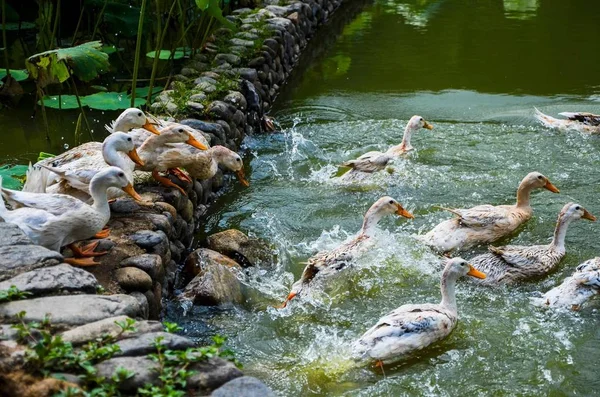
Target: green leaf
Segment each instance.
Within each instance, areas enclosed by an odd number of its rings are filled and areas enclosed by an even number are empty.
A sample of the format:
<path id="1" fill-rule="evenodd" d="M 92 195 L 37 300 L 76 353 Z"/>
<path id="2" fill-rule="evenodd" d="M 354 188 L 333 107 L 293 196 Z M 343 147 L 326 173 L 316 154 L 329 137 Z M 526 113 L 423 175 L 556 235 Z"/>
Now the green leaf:
<path id="1" fill-rule="evenodd" d="M 223 16 L 221 7 L 220 6 L 220 0 L 209 0 L 209 6 L 205 10 L 209 15 L 213 17 L 220 22 L 220 23 L 233 31 L 237 31 L 237 26 Z"/>
<path id="2" fill-rule="evenodd" d="M 141 98 L 146 98 L 148 94 L 149 88 L 149 86 L 145 86 L 147 87 L 142 87 L 136 88 L 135 92 L 136 94 L 136 98 L 140 97 Z M 160 86 L 154 86 L 152 90 L 152 97 L 154 97 L 163 90 L 164 87 Z"/>
<path id="3" fill-rule="evenodd" d="M 125 49 L 121 48 L 117 48 L 116 46 L 112 45 L 103 45 L 100 50 L 105 53 L 109 55 L 118 51 L 122 51 Z"/>
<path id="4" fill-rule="evenodd" d="M 28 79 L 29 77 L 27 70 L 20 70 L 10 69 L 11 76 L 17 81 L 23 81 Z M 0 69 L 0 80 L 4 78 L 6 75 L 6 69 L 2 69 L 1 71 Z"/>
<path id="5" fill-rule="evenodd" d="M 40 152 L 37 160 L 38 162 L 45 159 L 50 158 L 56 157 L 56 155 L 49 153 L 44 152 Z"/>
<path id="6" fill-rule="evenodd" d="M 24 30 L 35 29 L 36 27 L 35 23 L 29 22 L 22 22 L 21 21 L 20 26 L 18 22 L 7 22 L 6 25 L 5 29 L 8 31 Z"/>
<path id="7" fill-rule="evenodd" d="M 24 181 L 28 167 L 27 165 L 15 165 L 13 166 L 5 165 L 0 167 L 0 175 L 2 178 L 2 187 L 12 189 L 20 189 Z"/>
<path id="8" fill-rule="evenodd" d="M 49 108 L 66 110 L 70 109 L 74 109 L 78 108 L 78 104 L 75 95 L 61 95 L 59 103 L 59 96 L 46 96 L 43 98 L 44 106 Z M 37 103 L 41 105 L 41 100 Z"/>
<path id="9" fill-rule="evenodd" d="M 195 2 L 197 6 L 200 10 L 206 10 L 209 6 L 209 0 L 195 0 Z"/>
<path id="10" fill-rule="evenodd" d="M 171 56 L 171 51 L 169 50 L 160 50 L 159 53 L 159 59 L 164 60 L 168 60 Z M 181 50 L 177 49 L 176 48 L 173 55 L 173 59 L 180 59 L 184 57 L 185 56 L 185 52 Z M 151 58 L 155 58 L 156 56 L 156 51 L 151 51 L 146 54 L 147 57 Z"/>
<path id="11" fill-rule="evenodd" d="M 85 81 L 89 81 L 96 77 L 99 73 L 109 68 L 108 54 L 100 50 L 102 45 L 100 41 L 95 41 L 82 44 L 74 47 L 47 51 L 42 53 L 36 54 L 30 57 L 26 61 L 26 66 L 32 78 L 36 79 L 41 87 L 54 83 L 61 83 L 67 80 L 69 76 L 67 65 L 72 69 L 74 75 Z"/>
<path id="12" fill-rule="evenodd" d="M 120 110 L 130 108 L 130 96 L 125 92 L 99 92 L 86 96 L 79 97 L 83 106 L 87 106 L 93 109 L 104 110 Z M 61 95 L 61 101 L 62 109 L 73 109 L 78 108 L 77 100 L 75 95 Z M 59 105 L 58 96 L 43 97 L 45 106 L 50 108 L 59 109 Z M 135 106 L 137 107 L 145 104 L 146 97 L 136 97 L 135 102 Z"/>
<path id="13" fill-rule="evenodd" d="M 94 109 L 105 110 L 118 110 L 130 108 L 130 96 L 124 92 L 100 92 L 82 98 L 82 104 Z M 144 105 L 146 101 L 145 98 L 136 98 L 134 105 L 134 107 L 138 107 Z"/>
<path id="14" fill-rule="evenodd" d="M 89 87 L 92 88 L 98 91 L 107 92 L 108 90 L 109 89 L 103 86 L 97 85 L 93 85 Z"/>

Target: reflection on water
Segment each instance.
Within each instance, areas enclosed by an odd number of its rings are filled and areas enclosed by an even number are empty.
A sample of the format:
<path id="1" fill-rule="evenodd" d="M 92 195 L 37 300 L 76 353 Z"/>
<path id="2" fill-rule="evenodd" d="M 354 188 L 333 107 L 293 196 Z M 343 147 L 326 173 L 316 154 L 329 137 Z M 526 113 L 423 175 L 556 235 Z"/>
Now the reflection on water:
<path id="1" fill-rule="evenodd" d="M 503 0 L 504 7 L 506 18 L 521 19 L 529 19 L 535 17 L 539 6 L 539 0 Z"/>
<path id="2" fill-rule="evenodd" d="M 532 195 L 534 216 L 515 237 L 502 242 L 527 245 L 550 241 L 557 214 L 567 201 L 577 201 L 594 213 L 600 213 L 597 182 L 600 165 L 600 137 L 546 130 L 533 119 L 533 106 L 549 114 L 578 110 L 600 112 L 593 79 L 600 56 L 596 51 L 566 57 L 574 42 L 581 48 L 594 48 L 600 28 L 600 5 L 577 0 L 568 2 L 535 2 L 537 10 L 519 6 L 528 19 L 512 18 L 516 8 L 494 1 L 467 2 L 463 0 L 395 2 L 380 0 L 365 8 L 343 31 L 336 43 L 296 76 L 297 82 L 279 100 L 275 116 L 283 126 L 281 134 L 248 137 L 244 143 L 250 158 L 251 186 L 220 197 L 216 207 L 211 208 L 204 234 L 235 227 L 271 241 L 279 249 L 279 261 L 271 267 L 246 269 L 243 279 L 246 304 L 234 307 L 192 308 L 185 317 L 177 305 L 170 306 L 169 317 L 183 324 L 187 334 L 204 340 L 217 331 L 229 337 L 229 345 L 238 353 L 247 374 L 260 377 L 280 396 L 523 395 L 591 395 L 600 387 L 597 373 L 599 300 L 579 313 L 551 313 L 531 305 L 529 300 L 561 282 L 580 262 L 600 254 L 596 238 L 600 225 L 589 222 L 572 227 L 567 234 L 567 255 L 556 271 L 544 279 L 511 287 L 484 289 L 465 281 L 458 284 L 459 326 L 448 339 L 386 370 L 386 375 L 348 360 L 350 345 L 384 313 L 406 303 L 439 301 L 440 259 L 419 243 L 417 237 L 451 215 L 437 208 L 514 203 L 516 187 L 523 176 L 534 169 L 543 173 L 561 190 L 560 196 L 540 191 Z M 286 309 L 277 310 L 309 256 L 351 239 L 360 227 L 364 211 L 383 194 L 393 196 L 415 215 L 415 220 L 385 218 L 376 237 L 376 246 L 331 282 L 316 285 L 310 293 L 292 301 Z M 381 150 L 400 142 L 405 123 L 414 113 L 424 116 L 436 129 L 415 133 L 411 144 L 418 150 L 393 163 L 394 173 L 377 175 L 369 186 L 350 189 L 332 179 L 340 163 L 370 150 Z M 483 246 L 464 254 L 467 259 L 485 251 Z"/>

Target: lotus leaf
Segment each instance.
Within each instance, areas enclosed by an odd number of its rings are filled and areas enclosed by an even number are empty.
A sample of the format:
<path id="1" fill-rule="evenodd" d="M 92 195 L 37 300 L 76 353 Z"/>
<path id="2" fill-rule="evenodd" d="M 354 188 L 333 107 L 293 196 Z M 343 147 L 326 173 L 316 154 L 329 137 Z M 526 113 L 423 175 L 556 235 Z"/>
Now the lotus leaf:
<path id="1" fill-rule="evenodd" d="M 11 76 L 17 81 L 23 81 L 28 79 L 29 77 L 27 70 L 20 70 L 10 69 Z M 6 71 L 7 70 L 4 69 L 0 70 L 0 81 L 2 78 L 3 80 L 6 75 Z"/>
<path id="2" fill-rule="evenodd" d="M 36 54 L 28 58 L 26 62 L 27 69 L 32 77 L 37 80 L 41 87 L 54 83 L 61 83 L 65 81 L 69 78 L 69 72 L 67 69 L 67 65 L 72 68 L 73 73 L 83 81 L 89 81 L 96 77 L 102 70 L 107 70 L 109 66 L 108 55 L 100 50 L 102 45 L 100 41 L 95 41 L 82 44 L 74 47 L 47 51 L 42 53 Z"/>
<path id="3" fill-rule="evenodd" d="M 2 178 L 2 187 L 12 189 L 20 189 L 22 186 L 25 179 L 26 173 L 28 169 L 28 165 L 15 165 L 13 166 L 5 165 L 0 167 L 0 175 Z"/>

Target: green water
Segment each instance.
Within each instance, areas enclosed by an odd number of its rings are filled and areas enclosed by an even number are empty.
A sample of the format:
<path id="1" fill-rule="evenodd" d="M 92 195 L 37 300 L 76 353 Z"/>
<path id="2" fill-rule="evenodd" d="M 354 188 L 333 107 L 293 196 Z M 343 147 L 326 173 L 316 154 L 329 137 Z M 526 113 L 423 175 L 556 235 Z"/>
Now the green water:
<path id="1" fill-rule="evenodd" d="M 533 196 L 534 218 L 509 242 L 519 244 L 549 243 L 559 209 L 568 201 L 575 201 L 599 216 L 600 138 L 546 130 L 533 120 L 533 106 L 551 114 L 572 109 L 600 113 L 595 84 L 600 55 L 595 50 L 600 29 L 600 4 L 582 1 L 379 1 L 368 5 L 339 32 L 326 32 L 339 37 L 300 69 L 279 101 L 275 114 L 283 129 L 280 134 L 247 138 L 245 145 L 250 161 L 251 186 L 222 196 L 211 212 L 205 233 L 235 227 L 275 243 L 280 259 L 274 267 L 249 269 L 243 280 L 247 302 L 242 306 L 213 309 L 194 307 L 184 317 L 177 305 L 171 305 L 170 316 L 184 325 L 186 333 L 205 341 L 213 333 L 223 333 L 245 366 L 245 372 L 263 380 L 280 396 L 519 395 L 589 395 L 597 393 L 600 383 L 597 366 L 600 350 L 597 303 L 578 313 L 554 314 L 530 305 L 529 298 L 558 284 L 585 260 L 600 254 L 597 237 L 600 225 L 585 221 L 572 223 L 567 236 L 567 255 L 554 274 L 535 282 L 495 290 L 478 288 L 464 281 L 458 287 L 459 325 L 449 338 L 408 360 L 385 368 L 385 376 L 370 367 L 354 367 L 348 357 L 351 344 L 382 315 L 405 303 L 434 302 L 439 301 L 439 259 L 415 239 L 449 216 L 434 206 L 467 207 L 485 203 L 496 204 L 514 203 L 517 184 L 529 171 L 540 171 L 562 190 L 560 195 L 538 190 Z M 357 233 L 365 210 L 381 195 L 392 195 L 416 215 L 414 220 L 384 218 L 375 248 L 337 279 L 278 311 L 271 306 L 282 302 L 303 269 L 303 261 L 320 250 L 332 248 Z M 420 131 L 412 139 L 417 151 L 394 164 L 395 174 L 376 176 L 376 185 L 357 190 L 331 180 L 338 163 L 372 149 L 384 149 L 399 142 L 405 123 L 414 113 L 422 116 L 436 126 L 432 132 Z M 465 254 L 467 259 L 485 250 L 479 248 Z M 315 41 L 330 43 L 323 35 Z"/>
<path id="2" fill-rule="evenodd" d="M 597 242 L 598 224 L 583 221 L 572 224 L 567 236 L 567 256 L 553 275 L 535 282 L 496 290 L 484 289 L 462 282 L 458 289 L 460 324 L 449 338 L 406 361 L 385 368 L 385 376 L 371 368 L 354 366 L 348 358 L 350 345 L 382 315 L 401 304 L 439 301 L 439 259 L 415 239 L 449 216 L 434 206 L 467 207 L 483 203 L 498 204 L 513 203 L 517 184 L 528 171 L 542 171 L 561 191 L 560 196 L 541 190 L 533 196 L 534 217 L 510 242 L 520 244 L 548 243 L 558 211 L 568 201 L 576 201 L 599 216 L 600 138 L 545 130 L 532 119 L 534 105 L 551 114 L 572 109 L 600 113 L 595 83 L 600 55 L 596 49 L 600 28 L 600 4 L 584 1 L 381 1 L 368 5 L 339 31 L 331 30 L 316 41 L 324 46 L 296 75 L 273 113 L 283 128 L 280 134 L 250 137 L 245 142 L 251 186 L 230 191 L 213 207 L 203 233 L 235 227 L 272 242 L 278 249 L 280 261 L 271 268 L 249 268 L 243 279 L 246 304 L 215 309 L 194 307 L 183 317 L 181 308 L 171 303 L 169 316 L 184 325 L 186 334 L 205 340 L 216 332 L 230 337 L 228 343 L 245 365 L 245 373 L 261 378 L 280 396 L 517 395 L 592 395 L 599 389 L 598 358 L 600 351 L 597 303 L 578 313 L 557 314 L 543 311 L 529 304 L 529 298 L 556 285 L 581 262 L 600 253 Z M 382 220 L 376 246 L 336 280 L 278 310 L 271 306 L 281 303 L 302 271 L 303 261 L 320 250 L 332 248 L 357 233 L 365 210 L 381 195 L 392 195 L 416 215 L 414 220 L 391 218 Z M 39 120 L 30 120 L 31 111 L 23 105 L 17 110 L 0 112 L 4 132 L 0 138 L 0 155 L 2 159 L 34 160 L 39 151 L 56 151 L 73 144 L 74 114 L 50 111 L 51 143 L 45 141 Z M 383 149 L 399 142 L 405 122 L 418 113 L 436 126 L 432 132 L 421 131 L 412 139 L 417 151 L 394 164 L 395 173 L 376 176 L 376 185 L 359 189 L 340 184 L 331 178 L 340 162 L 372 149 Z M 102 124 L 115 115 L 90 112 Z M 480 248 L 464 255 L 467 259 L 484 250 Z"/>

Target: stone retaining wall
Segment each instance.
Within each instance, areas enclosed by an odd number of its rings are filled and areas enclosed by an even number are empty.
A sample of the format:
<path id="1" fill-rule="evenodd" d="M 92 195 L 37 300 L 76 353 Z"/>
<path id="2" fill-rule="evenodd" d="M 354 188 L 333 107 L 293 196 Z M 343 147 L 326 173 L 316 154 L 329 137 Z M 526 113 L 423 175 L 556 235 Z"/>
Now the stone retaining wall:
<path id="1" fill-rule="evenodd" d="M 138 332 L 122 336 L 122 354 L 98 365 L 99 374 L 109 376 L 119 365 L 135 370 L 137 375 L 122 386 L 127 391 L 153 379 L 154 363 L 144 356 L 152 351 L 155 336 L 165 336 L 169 348 L 178 349 L 193 345 L 188 338 L 162 333 L 162 325 L 157 322 L 161 315 L 163 298 L 173 290 L 178 264 L 182 264 L 193 247 L 194 234 L 209 205 L 227 181 L 220 170 L 214 178 L 183 185 L 188 197 L 174 189 L 144 185 L 136 188 L 148 205 L 139 204 L 129 198 L 120 198 L 111 204 L 110 236 L 100 241 L 96 251 L 109 251 L 106 255 L 97 258 L 101 265 L 82 269 L 63 264 L 60 254 L 35 245 L 15 225 L 0 223 L 0 291 L 13 285 L 32 294 L 32 298 L 0 304 L 0 384 L 8 379 L 1 376 L 22 363 L 21 348 L 15 341 L 16 335 L 10 324 L 16 321 L 16 313 L 26 312 L 24 321 L 40 321 L 49 313 L 56 331 L 67 330 L 63 335 L 75 345 L 94 338 L 114 326 L 114 321 L 128 317 L 138 319 Z M 223 28 L 217 31 L 213 40 L 176 75 L 170 89 L 163 92 L 152 106 L 153 111 L 207 133 L 212 145 L 222 145 L 237 151 L 246 135 L 262 132 L 269 124 L 265 117 L 309 39 L 343 0 L 305 0 L 282 5 L 269 5 L 260 10 L 238 9 L 228 18 L 240 26 L 236 32 Z M 243 374 L 230 363 L 217 358 L 195 368 L 201 374 L 189 384 L 204 395 L 228 381 Z M 218 395 L 244 395 L 230 391 L 250 383 L 259 388 L 253 379 L 245 377 Z M 261 394 L 269 396 L 271 392 L 262 390 Z"/>

